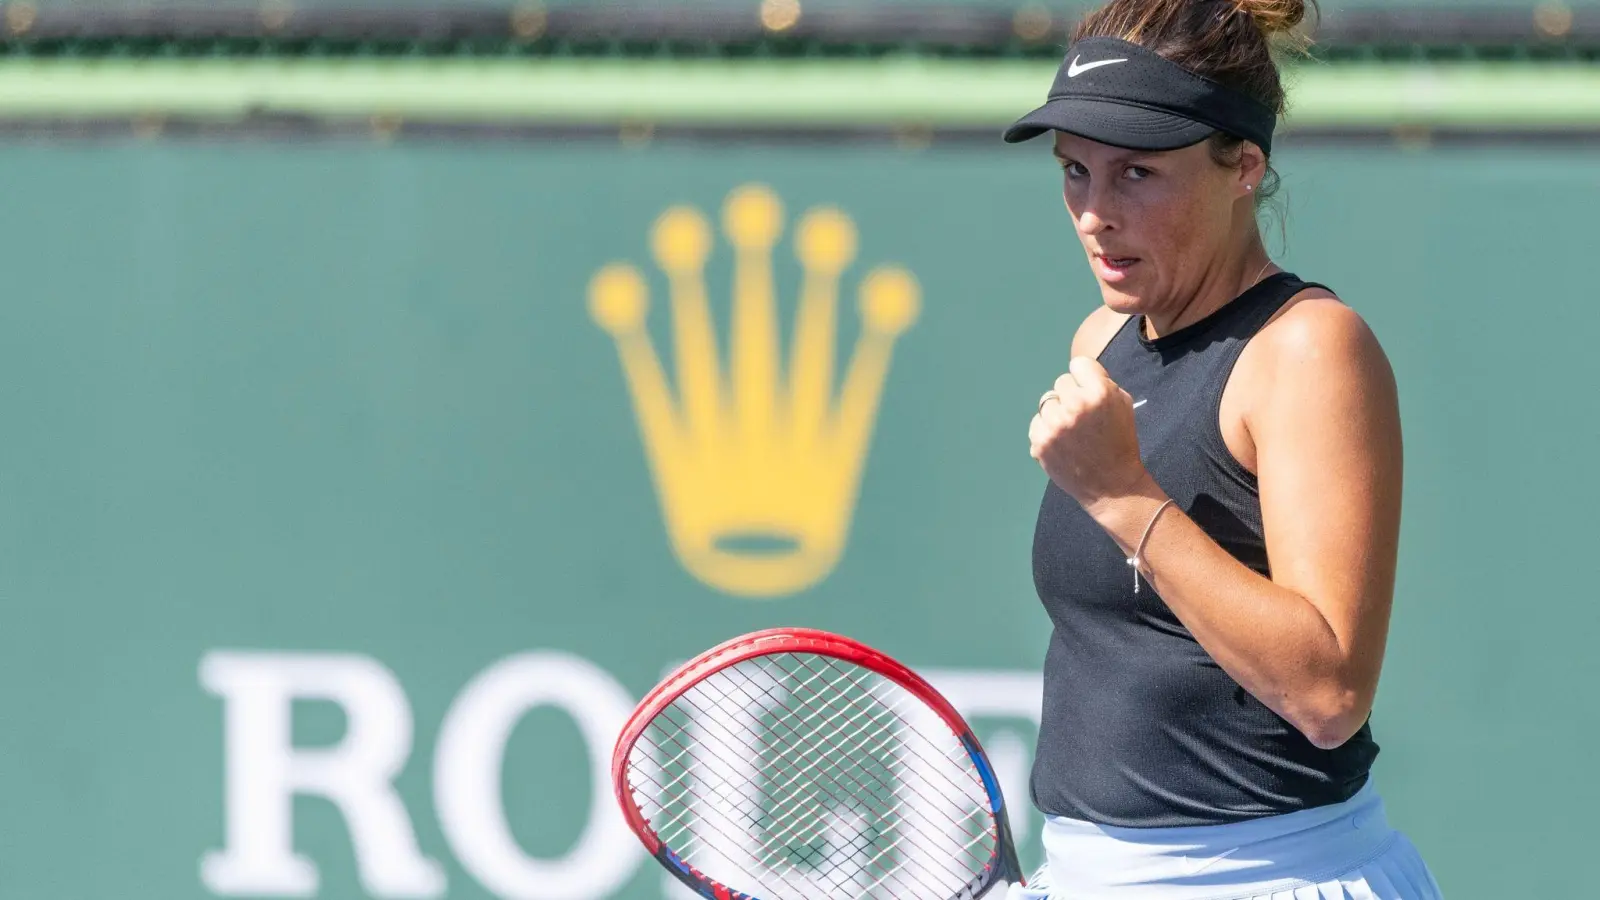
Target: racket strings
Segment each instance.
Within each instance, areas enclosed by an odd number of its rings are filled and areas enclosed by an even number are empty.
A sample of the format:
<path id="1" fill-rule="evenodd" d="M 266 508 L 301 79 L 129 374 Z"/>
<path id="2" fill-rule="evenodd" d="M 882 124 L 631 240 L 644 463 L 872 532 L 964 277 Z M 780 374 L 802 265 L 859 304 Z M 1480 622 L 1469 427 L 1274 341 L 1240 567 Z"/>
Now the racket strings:
<path id="1" fill-rule="evenodd" d="M 774 767 L 791 773 L 791 779 L 805 773 L 806 770 L 799 769 L 794 767 L 784 767 L 781 761 Z M 951 751 L 957 754 L 963 754 L 964 750 L 960 746 L 959 742 L 952 738 L 950 745 Z M 677 787 L 679 783 L 684 781 L 690 773 L 686 772 L 681 775 L 674 782 L 661 787 L 670 788 Z M 750 749 L 755 750 L 759 750 L 759 748 L 745 740 L 745 745 Z M 694 703 L 688 702 L 686 705 L 703 713 Z M 867 748 L 870 749 L 880 749 L 889 742 L 883 740 L 877 748 Z M 836 739 L 842 735 L 837 734 L 827 736 L 831 739 Z M 739 740 L 738 736 L 729 734 L 728 736 L 735 740 Z M 678 742 L 679 747 L 686 749 L 682 743 Z M 782 723 L 787 727 L 792 728 L 788 723 Z M 859 715 L 854 718 L 858 720 L 863 717 Z M 858 780 L 857 784 L 864 787 L 867 785 L 862 785 Z M 952 757 L 952 761 L 956 761 L 957 757 Z M 786 786 L 781 784 L 777 786 L 780 788 Z M 771 697 L 769 689 L 767 697 Z M 808 721 L 802 724 L 812 724 Z M 837 683 L 829 686 L 836 687 Z M 743 679 L 748 683 L 748 678 Z M 668 760 L 669 765 L 673 760 Z M 683 751 L 681 750 L 679 755 L 681 756 Z M 954 784 L 947 781 L 947 783 Z"/>
<path id="2" fill-rule="evenodd" d="M 901 696 L 892 701 L 886 700 L 874 691 L 883 686 L 898 687 L 881 679 L 863 689 L 874 699 L 883 704 L 883 711 L 898 721 L 909 733 L 925 737 L 924 732 L 912 730 L 911 726 L 899 713 L 899 708 L 909 701 L 914 704 L 917 702 L 902 690 Z M 852 687 L 859 687 L 876 677 L 867 670 L 861 669 L 862 677 L 859 681 L 850 682 Z M 959 741 L 952 734 L 948 743 L 950 748 L 964 754 Z M 962 786 L 949 778 L 947 773 L 941 773 L 946 775 L 945 782 L 959 792 Z M 797 660 L 798 665 L 809 670 L 809 666 L 802 660 Z M 895 736 L 885 731 L 886 740 L 893 740 Z"/>
<path id="3" fill-rule="evenodd" d="M 847 759 L 860 760 L 863 749 L 867 754 L 880 753 L 892 745 L 896 738 L 894 734 L 880 727 L 875 730 L 867 730 L 876 725 L 870 718 L 871 708 L 857 710 L 854 715 L 834 716 L 820 724 L 814 721 L 819 711 L 802 721 L 801 725 L 835 725 L 832 731 L 819 734 L 816 739 L 819 744 L 842 749 L 842 755 Z M 832 780 L 839 785 L 838 774 L 849 776 L 856 786 L 864 789 L 880 802 L 893 800 L 893 786 L 867 772 L 859 765 L 838 770 Z M 770 790 L 783 791 L 798 777 L 815 773 L 817 766 L 813 765 L 805 769 L 795 770 L 787 782 L 777 784 Z M 800 730 L 786 722 L 782 722 L 796 740 L 802 739 Z M 885 711 L 893 712 L 899 703 L 885 703 Z M 861 739 L 852 745 L 843 743 L 858 735 Z M 864 678 L 850 683 L 851 687 L 859 687 Z M 952 737 L 951 745 L 959 751 L 959 742 Z M 804 809 L 796 808 L 791 815 L 798 815 Z M 886 793 L 887 797 L 875 793 L 880 789 Z M 837 688 L 841 685 L 836 682 L 829 687 Z M 867 670 L 859 670 L 865 677 Z M 873 739 L 878 742 L 868 746 Z"/>
<path id="4" fill-rule="evenodd" d="M 677 830 L 665 828 L 657 833 L 669 846 L 674 846 L 681 856 L 687 857 L 692 856 L 693 835 L 684 836 L 691 822 L 681 821 Z M 779 834 L 765 842 L 760 848 L 756 848 L 756 856 L 769 865 L 781 864 L 782 860 L 776 859 L 770 855 L 771 848 L 785 838 L 811 840 L 822 835 L 826 830 L 826 823 L 822 821 L 812 834 L 799 834 L 791 833 L 787 835 Z M 870 844 L 864 841 L 861 835 L 852 841 L 849 849 L 855 849 L 864 853 L 870 849 Z M 930 856 L 928 861 L 942 864 L 954 872 L 958 871 L 958 864 L 950 861 Z M 758 813 L 744 811 L 744 817 L 748 825 L 757 825 Z M 869 865 L 875 858 L 884 856 L 895 848 L 889 846 L 880 851 L 873 860 L 869 860 Z M 727 838 L 731 835 L 725 828 L 715 828 L 720 837 Z M 728 793 L 719 789 L 714 792 L 719 799 L 728 800 Z M 727 756 L 719 756 L 718 762 L 726 764 L 731 761 Z M 674 737 L 673 742 L 678 744 L 680 748 L 684 746 Z M 838 795 L 829 792 L 832 798 L 837 799 Z M 771 822 L 766 831 L 772 833 Z M 890 872 L 887 877 L 892 878 L 895 873 Z M 795 816 L 802 811 L 797 808 Z M 696 708 L 691 702 L 690 707 Z"/>
<path id="5" fill-rule="evenodd" d="M 697 844 L 711 844 L 726 847 L 745 842 L 748 835 L 760 827 L 761 811 L 748 808 L 736 809 L 729 792 L 719 788 L 712 791 L 713 796 L 729 805 L 720 812 L 727 813 L 739 812 L 748 830 L 732 830 L 719 824 L 715 816 L 701 816 L 699 820 L 685 818 L 676 823 L 678 827 L 663 826 L 657 835 L 682 858 L 703 868 L 710 868 L 703 859 L 697 860 Z M 771 866 L 788 886 L 803 890 L 810 885 L 803 874 L 799 885 L 789 879 L 783 869 L 798 869 L 780 858 L 765 857 L 759 860 Z M 712 763 L 724 765 L 733 764 L 733 760 L 727 756 L 719 755 Z M 696 834 L 692 829 L 696 826 L 709 827 L 715 834 Z M 721 872 L 723 878 L 734 880 L 729 872 Z"/>
<path id="6" fill-rule="evenodd" d="M 867 778 L 859 767 L 841 770 L 829 779 L 833 785 L 852 799 L 857 804 L 842 804 L 839 794 L 820 781 L 812 786 L 828 796 L 839 807 L 861 806 L 861 802 L 876 802 L 880 808 L 894 802 L 891 788 L 878 778 Z M 824 836 L 830 828 L 826 820 L 816 820 L 809 830 L 802 825 L 803 806 L 797 805 L 789 814 L 767 823 L 770 838 L 757 848 L 757 855 L 770 862 L 772 849 L 796 842 L 809 842 Z M 861 866 L 871 871 L 877 861 L 896 850 L 895 842 L 887 842 L 876 854 L 872 854 L 872 845 L 866 830 L 859 830 L 844 849 L 869 855 Z M 931 856 L 929 861 L 958 872 L 958 863 Z M 880 881 L 901 881 L 897 873 L 890 869 Z M 829 737 L 837 739 L 840 735 L 836 729 Z M 779 791 L 790 785 L 778 785 Z M 801 862 L 815 862 L 804 858 Z M 792 773 L 790 781 L 796 776 Z"/>
<path id="7" fill-rule="evenodd" d="M 683 707 L 694 712 L 692 718 L 682 709 L 670 707 L 662 714 L 677 727 L 666 732 L 666 736 L 680 748 L 678 754 L 666 760 L 665 765 L 670 766 L 690 755 L 697 742 L 691 740 L 686 744 L 678 735 L 690 732 L 695 721 L 704 723 L 707 728 L 715 727 L 722 731 L 721 736 L 732 743 L 742 743 L 747 750 L 759 752 L 760 748 L 756 743 L 721 726 L 715 716 L 710 715 L 687 695 L 679 701 Z M 687 789 L 694 774 L 687 766 L 678 777 L 660 787 L 667 790 Z M 793 771 L 792 767 L 785 766 L 784 761 L 780 760 L 772 767 L 781 771 Z M 725 757 L 720 761 L 727 762 Z"/>
<path id="8" fill-rule="evenodd" d="M 960 804 L 983 797 L 972 793 L 972 787 L 982 788 L 981 782 L 967 752 L 952 732 L 942 729 L 946 739 L 943 753 L 929 736 L 927 724 L 915 725 L 900 715 L 900 709 L 909 703 L 916 710 L 932 715 L 922 704 L 897 685 L 873 674 L 874 684 L 868 691 L 900 725 L 903 730 L 896 735 L 901 741 L 901 749 L 920 751 L 927 748 L 942 756 L 942 761 L 951 763 L 967 776 L 959 781 L 951 777 L 952 767 L 941 766 L 936 769 L 944 784 L 954 791 L 954 800 Z M 872 692 L 880 688 L 897 693 L 896 699 L 890 702 Z M 904 742 L 904 736 L 914 736 L 922 740 L 908 744 Z M 797 659 L 798 664 L 805 667 L 804 659 Z"/>
<path id="9" fill-rule="evenodd" d="M 975 800 L 980 802 L 985 798 L 973 795 L 972 786 L 982 787 L 963 747 L 955 736 L 946 730 L 946 743 L 940 761 L 951 764 L 935 767 L 943 782 L 928 784 L 938 799 L 954 806 L 958 814 L 948 816 L 951 821 L 958 822 L 964 817 L 958 813 L 970 811 Z M 867 692 L 884 704 L 884 709 L 900 723 L 903 730 L 897 733 L 886 733 L 886 739 L 877 749 L 882 749 L 894 741 L 901 740 L 897 748 L 903 752 L 920 752 L 931 749 L 936 754 L 941 749 L 930 740 L 925 729 L 915 728 L 900 715 L 900 708 L 910 703 L 913 709 L 924 710 L 921 704 L 892 682 L 878 679 Z M 921 780 L 904 780 L 901 784 L 924 800 L 931 800 Z M 949 777 L 950 770 L 957 767 L 969 769 L 972 776 L 965 787 Z M 918 813 L 934 827 L 943 827 L 946 823 L 932 818 L 932 814 L 924 805 L 912 805 L 909 810 Z M 872 692 L 883 687 L 893 688 L 901 695 L 891 702 Z M 988 835 L 987 826 L 974 827 L 974 841 L 980 841 Z M 901 738 L 906 735 L 914 735 L 924 739 L 916 742 L 904 742 Z M 956 791 L 954 796 L 944 791 L 945 786 Z M 985 855 L 973 862 L 987 861 Z M 804 660 L 797 660 L 800 666 L 805 667 Z M 959 862 L 951 862 L 951 866 L 958 866 Z M 927 763 L 925 757 L 917 761 Z"/>
<path id="10" fill-rule="evenodd" d="M 981 879 L 996 851 L 993 823 L 981 777 L 962 743 L 934 713 L 903 687 L 857 665 L 818 655 L 780 654 L 756 658 L 719 672 L 689 690 L 653 720 L 629 758 L 630 785 L 658 837 L 681 858 L 723 884 L 777 900 L 895 897 L 950 897 Z"/>
<path id="11" fill-rule="evenodd" d="M 819 738 L 838 747 L 849 735 L 843 731 L 847 728 L 854 728 L 862 739 L 856 744 L 849 747 L 843 755 L 847 758 L 858 758 L 854 751 L 864 748 L 870 753 L 881 753 L 890 747 L 896 736 L 887 731 L 869 732 L 865 730 L 866 710 L 857 714 L 843 717 L 843 721 L 835 731 Z M 868 792 L 868 799 L 875 801 L 883 808 L 896 803 L 893 786 L 879 778 L 873 777 L 859 765 L 840 770 L 837 774 L 845 775 L 857 786 Z M 880 685 L 875 684 L 865 688 L 866 692 L 879 701 L 885 703 L 885 711 L 893 713 L 904 703 L 910 699 L 908 695 L 893 702 L 885 701 L 874 692 Z M 886 842 L 885 846 L 866 860 L 864 865 L 869 868 L 880 859 L 886 856 L 896 848 L 896 843 Z M 948 860 L 935 857 L 930 860 L 939 863 L 955 872 L 960 872 L 960 861 Z M 864 834 L 859 834 L 853 843 L 859 851 L 868 852 L 871 848 L 870 843 L 866 842 Z M 944 824 L 930 818 L 922 806 L 912 806 L 911 811 L 922 814 L 928 824 L 938 827 Z M 849 792 L 853 799 L 861 800 L 860 791 L 849 790 L 849 786 L 841 783 L 835 776 L 832 781 Z M 851 682 L 855 686 L 864 686 L 869 674 L 866 670 L 858 670 L 860 677 Z M 950 746 L 964 758 L 965 752 L 953 735 L 950 735 Z M 786 818 L 798 820 L 805 810 L 802 806 L 796 806 Z M 909 782 L 905 786 L 913 788 L 924 799 L 929 799 L 927 793 L 916 789 L 916 782 Z M 781 833 L 775 833 L 766 844 L 772 844 L 786 836 Z M 803 833 L 789 836 L 805 839 L 816 836 Z M 879 734 L 883 738 L 871 746 L 865 746 Z M 830 793 L 831 799 L 838 799 L 837 795 Z M 778 785 L 780 790 L 787 785 Z M 978 840 L 982 840 L 982 835 L 978 835 Z M 867 776 L 865 781 L 861 776 Z M 974 860 L 980 863 L 984 860 Z"/>
<path id="12" fill-rule="evenodd" d="M 875 746 L 870 744 L 877 733 L 858 726 L 866 718 L 863 714 L 826 716 L 826 711 L 811 708 L 811 715 L 804 717 L 801 723 L 816 726 L 818 717 L 825 716 L 821 724 L 832 725 L 831 730 L 823 730 L 817 736 L 818 745 L 835 747 L 834 753 L 859 762 L 861 750 L 882 750 L 889 742 L 880 740 Z M 858 787 L 868 790 L 881 808 L 893 803 L 892 788 L 880 779 L 872 778 L 859 764 L 839 771 Z M 819 820 L 810 832 L 802 830 L 776 831 L 760 849 L 767 852 L 771 845 L 812 840 L 826 831 L 828 822 Z M 843 678 L 827 683 L 831 693 L 848 686 L 861 686 L 869 676 L 866 670 L 857 670 L 857 678 L 848 682 Z M 868 853 L 871 848 L 867 832 L 863 828 L 846 848 Z M 871 870 L 872 863 L 896 849 L 894 842 L 886 842 L 884 848 L 866 859 L 864 868 Z M 960 873 L 960 862 L 930 855 L 929 861 L 937 862 L 954 874 Z M 837 777 L 831 777 L 830 782 L 860 800 L 859 792 L 852 790 Z M 827 784 L 818 783 L 813 786 L 831 794 L 830 799 L 839 800 L 838 794 L 827 790 Z M 788 788 L 787 784 L 777 784 L 775 792 Z M 802 806 L 796 806 L 795 815 L 804 811 Z M 893 877 L 895 872 L 891 868 L 885 875 Z M 852 737 L 860 738 L 853 744 L 847 742 Z M 882 787 L 884 794 L 879 794 L 873 789 Z M 807 684 L 818 679 L 807 679 Z M 890 704 L 891 709 L 899 704 Z"/>

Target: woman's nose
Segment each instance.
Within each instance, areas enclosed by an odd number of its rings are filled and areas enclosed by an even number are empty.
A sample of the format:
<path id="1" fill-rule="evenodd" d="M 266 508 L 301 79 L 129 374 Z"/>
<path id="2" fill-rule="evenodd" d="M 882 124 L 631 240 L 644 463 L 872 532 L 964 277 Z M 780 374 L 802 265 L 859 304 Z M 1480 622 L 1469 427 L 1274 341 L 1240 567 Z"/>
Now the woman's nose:
<path id="1" fill-rule="evenodd" d="M 1108 211 L 1106 207 L 1106 198 L 1103 191 L 1097 189 L 1092 183 L 1076 197 L 1077 205 L 1069 202 L 1068 208 L 1075 218 L 1080 234 L 1099 234 L 1108 228 Z"/>
<path id="2" fill-rule="evenodd" d="M 1084 234 L 1098 234 L 1106 230 L 1106 222 L 1096 210 L 1087 207 L 1077 216 L 1078 230 Z"/>

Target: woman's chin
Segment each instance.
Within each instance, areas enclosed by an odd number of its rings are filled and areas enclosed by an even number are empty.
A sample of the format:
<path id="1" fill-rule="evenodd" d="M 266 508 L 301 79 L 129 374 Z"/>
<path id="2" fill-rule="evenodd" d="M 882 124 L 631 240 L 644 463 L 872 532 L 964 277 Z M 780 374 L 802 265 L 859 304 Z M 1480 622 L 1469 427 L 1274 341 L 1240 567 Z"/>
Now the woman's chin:
<path id="1" fill-rule="evenodd" d="M 1100 287 L 1104 305 L 1115 312 L 1130 315 L 1135 315 L 1143 312 L 1142 298 L 1138 295 L 1127 290 L 1102 283 Z"/>

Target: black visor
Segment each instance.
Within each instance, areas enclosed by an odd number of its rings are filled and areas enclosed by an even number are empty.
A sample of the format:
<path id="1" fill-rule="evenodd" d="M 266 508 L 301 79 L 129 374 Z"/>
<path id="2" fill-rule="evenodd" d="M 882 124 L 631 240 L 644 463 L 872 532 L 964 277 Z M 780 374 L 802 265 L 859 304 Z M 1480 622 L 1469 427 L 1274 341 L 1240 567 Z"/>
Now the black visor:
<path id="1" fill-rule="evenodd" d="M 1023 142 L 1055 129 L 1121 148 L 1155 151 L 1176 149 L 1196 144 L 1218 131 L 1251 141 L 1269 154 L 1277 117 L 1271 108 L 1241 93 L 1193 73 L 1134 43 L 1096 36 L 1070 46 L 1045 103 L 1009 127 L 1003 135 L 1006 142 Z"/>

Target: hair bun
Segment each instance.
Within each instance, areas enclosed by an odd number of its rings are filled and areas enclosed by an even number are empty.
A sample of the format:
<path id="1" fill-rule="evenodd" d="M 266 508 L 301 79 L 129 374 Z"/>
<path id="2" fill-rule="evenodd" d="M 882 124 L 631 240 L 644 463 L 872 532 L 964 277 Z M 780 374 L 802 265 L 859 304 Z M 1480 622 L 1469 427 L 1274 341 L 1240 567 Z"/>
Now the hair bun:
<path id="1" fill-rule="evenodd" d="M 1290 33 L 1306 19 L 1308 4 L 1307 0 L 1231 0 L 1238 10 L 1250 16 L 1264 35 L 1270 38 L 1277 35 Z M 1311 6 L 1315 7 L 1316 0 L 1309 0 Z"/>

